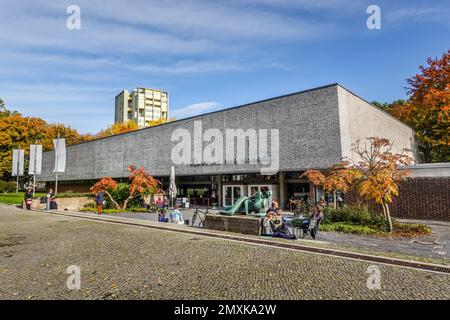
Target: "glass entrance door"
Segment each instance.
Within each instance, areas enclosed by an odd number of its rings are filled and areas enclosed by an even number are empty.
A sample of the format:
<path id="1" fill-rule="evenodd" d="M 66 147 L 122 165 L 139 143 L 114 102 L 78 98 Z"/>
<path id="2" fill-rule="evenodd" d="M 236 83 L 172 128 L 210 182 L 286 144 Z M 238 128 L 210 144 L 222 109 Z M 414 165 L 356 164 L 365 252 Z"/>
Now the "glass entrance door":
<path id="1" fill-rule="evenodd" d="M 228 207 L 234 205 L 235 201 L 241 197 L 243 193 L 243 186 L 239 185 L 230 185 L 228 186 L 223 186 L 223 203 L 225 207 Z"/>

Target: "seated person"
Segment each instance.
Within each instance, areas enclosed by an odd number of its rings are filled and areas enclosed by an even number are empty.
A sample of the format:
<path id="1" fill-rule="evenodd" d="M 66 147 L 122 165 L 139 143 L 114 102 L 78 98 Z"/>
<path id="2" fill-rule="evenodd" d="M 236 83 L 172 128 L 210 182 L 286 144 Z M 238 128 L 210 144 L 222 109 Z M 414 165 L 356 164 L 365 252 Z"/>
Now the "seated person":
<path id="1" fill-rule="evenodd" d="M 185 222 L 182 215 L 181 211 L 179 209 L 179 205 L 176 205 L 174 210 L 171 212 L 170 216 L 171 222 L 177 224 L 181 224 L 179 225 L 185 224 Z"/>
<path id="2" fill-rule="evenodd" d="M 280 216 L 281 214 L 281 210 L 279 206 L 278 202 L 274 201 L 272 201 L 271 206 L 267 211 L 267 213 L 269 212 L 273 212 L 275 215 Z"/>
<path id="3" fill-rule="evenodd" d="M 168 219 L 164 216 L 166 215 L 166 211 L 162 209 L 158 210 L 158 221 L 161 222 L 168 222 Z"/>
<path id="4" fill-rule="evenodd" d="M 273 222 L 274 214 L 273 212 L 268 210 L 266 216 L 263 220 L 263 226 L 262 235 L 272 235 L 273 233 Z"/>
<path id="5" fill-rule="evenodd" d="M 271 219 L 274 230 L 278 228 L 282 225 L 282 221 L 281 216 L 282 212 L 277 201 L 272 201 L 271 207 L 267 210 L 267 214 L 270 213 L 272 213 L 273 214 L 272 219 Z"/>

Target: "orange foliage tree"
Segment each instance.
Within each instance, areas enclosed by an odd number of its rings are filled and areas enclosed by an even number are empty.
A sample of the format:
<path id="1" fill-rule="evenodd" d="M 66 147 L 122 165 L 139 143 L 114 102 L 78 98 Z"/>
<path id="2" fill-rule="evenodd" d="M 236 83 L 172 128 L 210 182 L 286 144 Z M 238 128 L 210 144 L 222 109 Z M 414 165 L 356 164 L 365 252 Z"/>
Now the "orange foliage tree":
<path id="1" fill-rule="evenodd" d="M 411 126 L 416 130 L 417 136 L 429 146 L 426 156 L 427 161 L 450 161 L 450 49 L 443 54 L 441 58 L 427 58 L 427 66 L 419 66 L 420 73 L 407 80 L 409 86 L 407 92 L 410 96 L 408 101 L 403 104 L 396 104 L 391 107 L 389 111 L 392 115 Z"/>
<path id="2" fill-rule="evenodd" d="M 106 178 L 102 178 L 95 184 L 90 188 L 90 192 L 93 194 L 97 194 L 99 191 L 103 191 L 108 197 L 111 201 L 116 209 L 120 209 L 120 206 L 114 199 L 111 195 L 110 192 L 114 190 L 118 185 L 117 181 L 110 177 L 104 177 Z"/>
<path id="3" fill-rule="evenodd" d="M 138 129 L 138 125 L 135 122 L 129 121 L 125 123 L 116 123 L 103 130 L 102 130 L 97 134 L 94 136 L 97 138 L 101 138 L 110 136 L 129 132 L 134 131 Z"/>
<path id="4" fill-rule="evenodd" d="M 153 192 L 160 186 L 160 182 L 148 173 L 143 167 L 137 168 L 133 165 L 130 165 L 128 169 L 129 171 L 129 196 L 125 200 L 123 204 L 119 204 L 112 197 L 110 192 L 114 190 L 118 186 L 118 182 L 110 177 L 106 177 L 99 180 L 95 185 L 90 188 L 91 193 L 95 194 L 102 190 L 103 190 L 110 200 L 116 209 L 126 209 L 130 201 L 140 195 L 141 195 Z"/>
<path id="5" fill-rule="evenodd" d="M 53 139 L 59 138 L 66 138 L 66 143 L 68 146 L 73 145 L 92 140 L 92 136 L 88 134 L 81 134 L 75 129 L 60 123 L 46 124 L 45 136 L 40 142 L 43 146 L 43 150 L 53 150 L 54 146 L 53 145 Z"/>
<path id="6" fill-rule="evenodd" d="M 398 170 L 398 165 L 408 165 L 412 162 L 412 158 L 406 154 L 410 151 L 405 149 L 402 153 L 393 153 L 393 144 L 388 139 L 369 137 L 364 142 L 358 141 L 353 145 L 352 150 L 360 159 L 356 162 L 351 160 L 351 165 L 346 169 L 355 172 L 355 186 L 358 193 L 362 198 L 376 202 L 382 206 L 384 216 L 389 223 L 390 231 L 393 230 L 392 218 L 391 220 L 389 205 L 398 194 L 398 184 L 407 174 L 407 170 Z"/>
<path id="7" fill-rule="evenodd" d="M 12 150 L 16 148 L 24 149 L 27 158 L 29 154 L 29 144 L 32 144 L 45 138 L 47 123 L 42 119 L 31 117 L 24 117 L 19 114 L 12 114 L 14 115 L 0 117 L 0 178 L 8 179 L 11 171 L 12 163 Z"/>
<path id="8" fill-rule="evenodd" d="M 141 194 L 143 194 L 154 191 L 160 186 L 160 182 L 148 173 L 143 167 L 137 168 L 133 165 L 130 165 L 128 169 L 130 173 L 129 172 L 130 190 L 129 197 L 124 201 L 123 209 L 125 209 L 129 201 Z"/>
<path id="9" fill-rule="evenodd" d="M 325 192 L 332 193 L 333 195 L 333 200 L 334 208 L 336 208 L 337 202 L 336 196 L 338 191 L 345 193 L 349 190 L 353 182 L 359 175 L 358 171 L 351 169 L 347 168 L 348 162 L 342 162 L 333 166 L 331 172 L 327 176 L 318 170 L 309 170 L 300 176 L 305 177 L 312 183 L 317 186 L 321 186 Z"/>

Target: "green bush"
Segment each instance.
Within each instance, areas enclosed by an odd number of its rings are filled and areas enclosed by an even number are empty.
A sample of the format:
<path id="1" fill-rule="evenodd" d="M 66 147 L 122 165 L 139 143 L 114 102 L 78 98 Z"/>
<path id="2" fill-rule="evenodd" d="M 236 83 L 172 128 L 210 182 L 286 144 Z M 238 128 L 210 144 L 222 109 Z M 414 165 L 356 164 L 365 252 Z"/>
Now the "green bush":
<path id="1" fill-rule="evenodd" d="M 428 226 L 423 224 L 411 223 L 400 223 L 396 221 L 393 226 L 395 233 L 404 235 L 407 234 L 429 235 L 433 230 Z"/>
<path id="2" fill-rule="evenodd" d="M 134 208 L 125 210 L 119 209 L 104 209 L 103 212 L 107 214 L 116 213 L 132 212 L 137 213 L 147 213 L 148 211 L 144 208 Z M 97 212 L 97 208 L 95 207 L 84 206 L 82 209 L 79 210 L 82 212 Z"/>
<path id="3" fill-rule="evenodd" d="M 324 222 L 327 223 L 345 222 L 351 225 L 356 225 L 370 227 L 370 228 L 382 231 L 389 231 L 389 227 L 388 223 L 381 214 L 370 212 L 366 205 L 357 204 L 335 209 L 331 207 L 326 207 L 324 210 Z"/>
<path id="4" fill-rule="evenodd" d="M 109 192 L 111 196 L 119 205 L 123 204 L 128 197 L 129 195 L 129 184 L 125 183 L 119 183 L 115 189 L 110 191 Z M 140 203 L 142 202 L 142 198 L 143 197 L 139 196 L 129 201 L 127 208 L 129 209 L 132 208 L 140 208 Z M 105 208 L 108 209 L 115 209 L 115 208 L 108 196 L 105 196 L 105 201 L 106 203 Z"/>
<path id="5" fill-rule="evenodd" d="M 90 202 L 86 204 L 83 206 L 83 209 L 96 209 L 96 203 L 94 202 Z"/>
<path id="6" fill-rule="evenodd" d="M 334 223 L 325 223 L 320 226 L 320 230 L 323 231 L 332 231 L 345 233 L 365 235 L 380 235 L 385 233 L 386 232 L 382 231 L 372 228 L 368 226 L 358 225 L 353 224 L 344 222 L 336 222 Z"/>
<path id="7" fill-rule="evenodd" d="M 78 193 L 71 191 L 65 191 L 67 192 L 59 193 L 57 194 L 57 198 L 67 198 L 84 197 L 92 197 L 92 195 L 88 193 Z"/>
<path id="8" fill-rule="evenodd" d="M 6 181 L 0 180 L 0 193 L 6 193 L 15 192 L 16 190 L 16 182 L 12 181 Z"/>

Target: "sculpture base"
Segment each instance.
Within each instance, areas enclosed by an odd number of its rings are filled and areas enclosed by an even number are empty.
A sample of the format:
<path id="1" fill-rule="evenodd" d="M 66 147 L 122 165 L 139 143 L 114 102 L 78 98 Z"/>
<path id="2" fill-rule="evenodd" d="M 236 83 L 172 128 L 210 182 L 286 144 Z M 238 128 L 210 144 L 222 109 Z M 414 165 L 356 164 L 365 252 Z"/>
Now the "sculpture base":
<path id="1" fill-rule="evenodd" d="M 245 215 L 234 215 L 230 216 L 222 215 L 209 214 L 205 216 L 204 228 L 207 229 L 233 232 L 237 233 L 253 235 L 261 235 L 262 218 L 249 216 Z"/>

